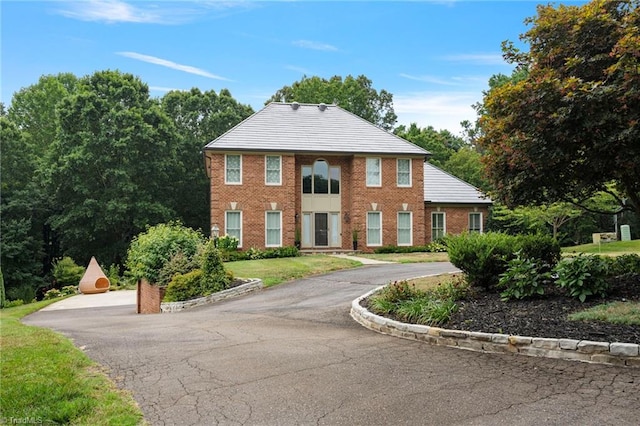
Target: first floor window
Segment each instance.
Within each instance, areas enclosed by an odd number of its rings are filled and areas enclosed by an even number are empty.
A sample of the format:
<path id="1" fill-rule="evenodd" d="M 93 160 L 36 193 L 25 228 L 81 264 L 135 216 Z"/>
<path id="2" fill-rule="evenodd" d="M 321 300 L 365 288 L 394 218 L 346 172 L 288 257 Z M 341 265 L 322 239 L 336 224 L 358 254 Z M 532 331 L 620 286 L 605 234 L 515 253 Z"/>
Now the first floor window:
<path id="1" fill-rule="evenodd" d="M 281 211 L 266 211 L 266 247 L 281 247 L 281 238 L 282 234 L 281 229 Z"/>
<path id="2" fill-rule="evenodd" d="M 241 211 L 227 211 L 225 215 L 225 234 L 237 238 L 239 242 L 237 247 L 242 247 L 242 216 Z"/>
<path id="3" fill-rule="evenodd" d="M 241 155 L 225 155 L 225 184 L 242 184 L 242 166 Z"/>
<path id="4" fill-rule="evenodd" d="M 446 231 L 445 222 L 445 214 L 442 212 L 432 212 L 432 241 L 435 241 L 439 239 L 444 237 Z"/>
<path id="5" fill-rule="evenodd" d="M 367 212 L 367 246 L 377 246 L 382 245 L 382 229 L 381 212 Z"/>
<path id="6" fill-rule="evenodd" d="M 469 232 L 473 232 L 482 233 L 482 213 L 476 212 L 469 214 Z"/>
<path id="7" fill-rule="evenodd" d="M 397 244 L 400 246 L 408 246 L 412 245 L 412 212 L 399 212 L 398 215 L 397 231 L 398 233 L 398 240 Z"/>

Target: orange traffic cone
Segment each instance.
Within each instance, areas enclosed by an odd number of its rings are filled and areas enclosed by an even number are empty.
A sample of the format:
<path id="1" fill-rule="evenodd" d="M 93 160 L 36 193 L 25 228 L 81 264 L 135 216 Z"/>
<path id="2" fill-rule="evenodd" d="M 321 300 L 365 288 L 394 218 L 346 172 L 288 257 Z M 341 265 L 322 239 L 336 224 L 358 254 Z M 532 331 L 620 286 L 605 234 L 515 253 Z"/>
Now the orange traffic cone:
<path id="1" fill-rule="evenodd" d="M 103 293 L 108 291 L 111 283 L 102 270 L 95 258 L 96 257 L 92 257 L 86 270 L 79 284 L 79 291 L 84 294 Z"/>

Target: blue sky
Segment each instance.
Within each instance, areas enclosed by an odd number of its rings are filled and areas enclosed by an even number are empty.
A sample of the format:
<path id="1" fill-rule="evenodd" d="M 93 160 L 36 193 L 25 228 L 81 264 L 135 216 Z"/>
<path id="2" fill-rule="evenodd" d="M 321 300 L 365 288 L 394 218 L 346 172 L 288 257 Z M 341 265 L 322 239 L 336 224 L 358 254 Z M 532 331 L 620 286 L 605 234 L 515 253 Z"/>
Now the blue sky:
<path id="1" fill-rule="evenodd" d="M 537 1 L 423 1 L 401 2 L 383 1 L 317 2 L 295 1 L 280 2 L 252 1 L 133 1 L 111 0 L 75 1 L 2 1 L 1 5 L 1 101 L 8 105 L 14 92 L 35 83 L 41 75 L 69 72 L 81 77 L 98 70 L 115 69 L 136 75 L 149 85 L 152 96 L 162 96 L 167 90 L 197 87 L 203 91 L 227 88 L 237 100 L 258 110 L 280 88 L 301 79 L 303 75 L 328 77 L 366 74 L 376 89 L 392 92 L 399 125 L 415 122 L 422 127 L 431 126 L 458 134 L 460 120 L 476 118 L 471 105 L 480 100 L 490 75 L 511 72 L 512 67 L 502 60 L 500 47 L 503 40 L 518 42 L 518 36 L 527 29 L 523 19 L 535 15 Z"/>

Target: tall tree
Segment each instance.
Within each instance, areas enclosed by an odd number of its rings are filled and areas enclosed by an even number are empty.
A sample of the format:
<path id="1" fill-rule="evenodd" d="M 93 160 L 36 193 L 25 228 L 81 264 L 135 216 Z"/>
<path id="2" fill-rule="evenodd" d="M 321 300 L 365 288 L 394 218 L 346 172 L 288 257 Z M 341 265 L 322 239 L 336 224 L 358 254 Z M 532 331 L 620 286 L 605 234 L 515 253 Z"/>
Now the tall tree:
<path id="1" fill-rule="evenodd" d="M 176 218 L 176 214 L 170 207 L 170 190 L 176 177 L 175 159 L 177 134 L 174 125 L 161 110 L 157 102 L 150 99 L 147 85 L 134 76 L 114 71 L 101 71 L 80 80 L 74 94 L 63 99 L 59 106 L 59 134 L 50 151 L 48 182 L 52 199 L 57 207 L 50 219 L 51 226 L 59 234 L 64 253 L 85 264 L 93 254 L 102 263 L 120 262 L 132 237 L 149 225 Z"/>
<path id="2" fill-rule="evenodd" d="M 472 185 L 486 192 L 491 188 L 484 176 L 483 167 L 481 160 L 481 154 L 470 147 L 464 147 L 453 153 L 443 165 L 444 170 Z"/>
<path id="3" fill-rule="evenodd" d="M 239 104 L 225 88 L 217 94 L 214 90 L 203 92 L 196 88 L 187 91 L 170 91 L 161 100 L 161 108 L 172 120 L 180 136 L 175 165 L 179 170 L 176 174 L 176 179 L 168 190 L 172 193 L 173 208 L 186 226 L 208 230 L 210 213 L 209 196 L 209 183 L 203 163 L 202 149 L 205 144 L 216 138 L 246 118 L 254 112 L 250 106 Z"/>
<path id="4" fill-rule="evenodd" d="M 421 128 L 415 123 L 411 123 L 408 129 L 403 124 L 394 130 L 394 134 L 411 142 L 425 149 L 431 153 L 430 162 L 438 167 L 443 168 L 445 164 L 453 154 L 464 146 L 465 142 L 462 138 L 455 136 L 447 130 L 436 131 L 432 126 Z"/>
<path id="5" fill-rule="evenodd" d="M 530 204 L 559 201 L 569 201 L 580 204 L 599 191 L 608 191 L 607 184 L 613 182 L 623 196 L 618 199 L 621 208 L 640 212 L 640 81 L 640 30 L 639 0 L 596 0 L 581 6 L 538 6 L 537 15 L 527 21 L 533 26 L 521 38 L 531 46 L 528 53 L 519 52 L 510 42 L 503 45 L 506 58 L 529 72 L 521 81 L 507 83 L 490 91 L 484 98 L 484 110 L 480 120 L 483 134 L 477 142 L 487 151 L 484 160 L 497 197 L 509 205 Z"/>
<path id="6" fill-rule="evenodd" d="M 385 90 L 374 90 L 372 81 L 362 74 L 356 78 L 350 75 L 345 78 L 334 76 L 328 80 L 316 76 L 310 77 L 304 77 L 299 81 L 294 82 L 291 86 L 285 86 L 278 90 L 266 103 L 275 102 L 324 103 L 335 104 L 388 131 L 392 130 L 397 120 L 393 107 L 393 95 Z"/>

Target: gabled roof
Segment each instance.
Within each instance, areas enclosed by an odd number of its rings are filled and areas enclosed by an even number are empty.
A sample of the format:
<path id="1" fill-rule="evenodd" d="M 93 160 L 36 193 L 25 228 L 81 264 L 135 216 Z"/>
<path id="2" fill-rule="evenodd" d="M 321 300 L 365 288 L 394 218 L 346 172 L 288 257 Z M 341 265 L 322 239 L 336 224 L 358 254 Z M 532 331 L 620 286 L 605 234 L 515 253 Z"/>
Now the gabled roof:
<path id="1" fill-rule="evenodd" d="M 335 105 L 315 104 L 300 104 L 295 103 L 271 103 L 219 137 L 205 146 L 205 150 L 218 151 L 263 151 L 358 154 L 426 155 L 430 153 L 416 145 L 379 128 L 367 121 Z"/>
<path id="2" fill-rule="evenodd" d="M 446 172 L 427 162 L 424 162 L 424 196 L 425 202 L 449 204 L 492 204 L 491 200 L 488 196 L 484 196 L 480 190 L 460 179 Z"/>

